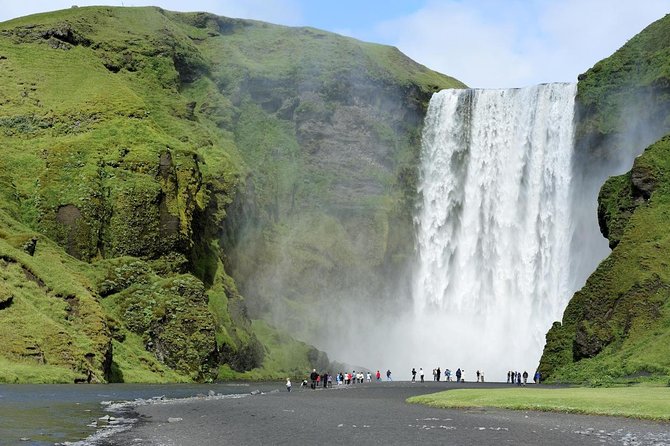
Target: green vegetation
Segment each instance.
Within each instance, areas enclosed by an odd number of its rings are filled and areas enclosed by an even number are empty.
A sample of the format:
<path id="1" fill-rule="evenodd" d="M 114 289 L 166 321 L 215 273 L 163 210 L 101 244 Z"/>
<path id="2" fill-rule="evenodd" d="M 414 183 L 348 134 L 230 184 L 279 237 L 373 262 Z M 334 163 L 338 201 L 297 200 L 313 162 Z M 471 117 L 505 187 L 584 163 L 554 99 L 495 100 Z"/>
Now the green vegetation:
<path id="1" fill-rule="evenodd" d="M 238 373 L 224 366 L 219 371 L 219 379 L 230 379 L 261 380 L 265 379 L 280 380 L 289 377 L 294 380 L 303 379 L 308 376 L 312 368 L 316 368 L 320 370 L 327 370 L 334 365 L 330 363 L 326 355 L 307 344 L 296 340 L 288 334 L 280 330 L 271 327 L 263 321 L 257 320 L 252 322 L 254 332 L 265 349 L 263 364 L 262 368 L 253 369 L 242 373 Z"/>
<path id="2" fill-rule="evenodd" d="M 595 166 L 622 151 L 630 151 L 630 145 L 653 143 L 636 159 L 630 172 L 607 180 L 600 191 L 598 214 L 601 231 L 608 238 L 612 253 L 601 263 L 582 289 L 575 294 L 565 311 L 561 322 L 556 322 L 547 335 L 547 341 L 539 369 L 550 382 L 568 382 L 604 385 L 649 381 L 666 384 L 670 378 L 670 267 L 667 257 L 670 240 L 670 136 L 670 114 L 670 16 L 666 16 L 637 35 L 611 57 L 600 62 L 580 78 L 578 100 L 580 111 L 577 146 L 582 163 Z"/>
<path id="3" fill-rule="evenodd" d="M 502 389 L 457 389 L 409 398 L 408 403 L 422 404 L 433 407 L 446 408 L 490 407 L 505 409 L 547 411 L 640 418 L 665 421 L 670 420 L 670 388 L 666 387 L 634 386 L 636 387 L 600 388 L 568 388 L 552 389 L 535 387 Z"/>
<path id="4" fill-rule="evenodd" d="M 305 323 L 304 336 L 316 319 L 300 311 L 321 292 L 337 289 L 344 274 L 359 269 L 353 286 L 372 290 L 388 279 L 387 272 L 411 253 L 411 240 L 401 235 L 411 224 L 421 121 L 431 92 L 463 84 L 416 64 L 394 48 L 366 43 L 309 28 L 291 28 L 200 13 L 173 13 L 157 8 L 86 7 L 30 16 L 0 23 L 0 276 L 0 382 L 152 382 L 300 376 L 311 366 L 329 364 L 324 354 L 260 322 L 250 323 L 248 307 L 255 317 L 266 316 L 274 302 L 287 303 Z"/>

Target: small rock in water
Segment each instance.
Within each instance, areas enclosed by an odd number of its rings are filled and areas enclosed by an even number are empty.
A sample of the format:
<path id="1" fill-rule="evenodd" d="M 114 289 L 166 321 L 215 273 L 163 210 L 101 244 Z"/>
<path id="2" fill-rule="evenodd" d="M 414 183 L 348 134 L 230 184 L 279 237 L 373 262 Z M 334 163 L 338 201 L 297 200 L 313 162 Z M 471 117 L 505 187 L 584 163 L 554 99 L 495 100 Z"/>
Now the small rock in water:
<path id="1" fill-rule="evenodd" d="M 211 398 L 212 397 L 216 395 L 214 391 L 213 390 L 209 390 L 208 394 Z"/>
<path id="2" fill-rule="evenodd" d="M 183 420 L 183 418 L 177 417 L 172 417 L 168 418 L 168 423 L 172 423 L 179 422 Z"/>
<path id="3" fill-rule="evenodd" d="M 101 417 L 100 416 L 99 420 L 108 421 L 109 421 L 111 417 L 108 415 L 106 415 Z"/>
<path id="4" fill-rule="evenodd" d="M 257 395 L 261 393 L 260 390 L 255 390 L 251 392 L 251 395 Z"/>

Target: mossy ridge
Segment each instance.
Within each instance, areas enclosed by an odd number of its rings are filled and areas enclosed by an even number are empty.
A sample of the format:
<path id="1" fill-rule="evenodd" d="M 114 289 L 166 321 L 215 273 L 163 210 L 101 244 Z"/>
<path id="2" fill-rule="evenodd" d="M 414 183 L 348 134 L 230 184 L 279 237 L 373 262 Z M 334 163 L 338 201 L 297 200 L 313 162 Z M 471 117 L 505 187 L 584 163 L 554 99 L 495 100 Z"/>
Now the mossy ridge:
<path id="1" fill-rule="evenodd" d="M 652 380 L 665 382 L 670 376 L 670 344 L 662 340 L 670 336 L 670 266 L 665 255 L 670 247 L 670 156 L 670 135 L 650 146 L 636 162 L 632 172 L 648 171 L 639 166 L 653 166 L 654 177 L 653 186 L 646 189 L 645 197 L 634 184 L 631 173 L 609 180 L 603 188 L 600 200 L 602 208 L 609 208 L 606 212 L 610 228 L 616 222 L 615 230 L 610 230 L 610 241 L 615 241 L 613 250 L 588 280 L 584 288 L 575 294 L 565 311 L 562 324 L 555 323 L 547 335 L 547 343 L 539 370 L 552 381 L 584 382 L 598 384 Z"/>
<path id="2" fill-rule="evenodd" d="M 670 15 L 655 22 L 629 41 L 618 51 L 579 77 L 577 103 L 576 165 L 591 166 L 588 181 L 599 180 L 598 166 L 625 153 L 651 144 L 635 162 L 630 172 L 607 180 L 600 190 L 598 214 L 601 231 L 608 239 L 613 250 L 571 300 L 564 313 L 562 322 L 556 322 L 549 331 L 539 370 L 551 381 L 589 383 L 593 385 L 645 381 L 667 382 L 670 372 L 667 343 L 662 341 L 668 333 L 669 269 L 662 253 L 667 248 L 668 210 L 668 140 L 664 135 L 670 132 Z"/>
<path id="3" fill-rule="evenodd" d="M 670 39 L 670 14 L 653 23 L 631 39 L 611 56 L 599 62 L 579 77 L 577 97 L 577 150 L 579 156 L 597 163 L 606 158 L 617 158 L 620 152 L 626 151 L 634 141 L 642 141 L 643 147 L 652 143 L 670 131 L 670 48 L 667 43 Z"/>
<path id="4" fill-rule="evenodd" d="M 0 211 L 0 219 L 3 229 L 0 233 L 0 274 L 2 278 L 2 304 L 0 308 L 0 329 L 3 341 L 2 360 L 7 366 L 0 379 L 5 382 L 104 382 L 108 379 L 107 372 L 112 352 L 106 316 L 91 293 L 91 283 L 86 275 L 86 269 L 68 259 L 60 249 L 47 239 L 38 235 L 8 218 L 4 212 Z M 26 240 L 34 242 L 27 245 Z"/>
<path id="5" fill-rule="evenodd" d="M 249 323 L 244 302 L 226 271 L 243 262 L 244 239 L 259 247 L 246 261 L 251 265 L 280 248 L 271 234 L 282 234 L 293 221 L 306 230 L 316 221 L 318 227 L 335 229 L 296 247 L 297 258 L 308 252 L 318 265 L 333 261 L 327 246 L 345 246 L 352 258 L 341 257 L 328 271 L 367 263 L 373 266 L 360 273 L 359 283 L 369 271 L 382 282 L 381 270 L 386 263 L 405 261 L 411 246 L 394 228 L 410 226 L 421 117 L 433 90 L 464 85 L 415 63 L 396 50 L 308 28 L 290 28 L 199 13 L 179 14 L 156 8 L 85 7 L 20 18 L 0 25 L 0 143 L 6 148 L 0 167 L 1 207 L 8 215 L 1 228 L 10 240 L 35 230 L 58 242 L 70 255 L 93 264 L 79 262 L 54 247 L 52 255 L 76 275 L 75 282 L 85 283 L 92 312 L 104 314 L 100 340 L 116 356 L 94 365 L 96 379 L 151 381 L 207 379 L 215 374 L 217 361 L 228 363 L 238 373 L 256 367 L 265 353 Z M 357 166 L 332 159 L 322 164 L 314 154 L 315 130 L 333 117 L 347 115 L 358 100 L 367 103 L 368 112 L 356 115 L 371 139 L 368 167 L 350 175 L 349 168 Z M 171 311 L 186 307 L 208 332 L 198 343 L 181 336 L 192 331 Z M 132 283 L 111 289 L 104 279 L 137 261 L 144 264 Z M 364 186 L 373 177 L 373 193 L 358 193 L 353 200 L 333 189 Z M 123 317 L 134 300 L 151 302 L 127 320 Z M 336 213 L 314 210 L 323 199 L 340 208 Z M 224 220 L 229 249 L 224 254 L 218 241 Z M 174 354 L 174 345 L 192 352 L 181 364 Z M 159 340 L 163 353 L 149 356 L 145 347 Z M 244 233 L 239 209 L 256 222 Z M 170 334 L 156 334 L 157 323 L 167 317 Z M 99 338 L 83 329 L 80 345 Z M 312 364 L 323 360 L 323 353 L 308 352 Z M 362 221 L 368 229 L 362 234 L 353 229 Z M 49 269 L 41 281 L 61 272 Z M 390 125 L 386 109 L 396 114 Z M 314 297 L 312 285 L 303 290 Z M 240 277 L 243 288 L 250 276 Z"/>

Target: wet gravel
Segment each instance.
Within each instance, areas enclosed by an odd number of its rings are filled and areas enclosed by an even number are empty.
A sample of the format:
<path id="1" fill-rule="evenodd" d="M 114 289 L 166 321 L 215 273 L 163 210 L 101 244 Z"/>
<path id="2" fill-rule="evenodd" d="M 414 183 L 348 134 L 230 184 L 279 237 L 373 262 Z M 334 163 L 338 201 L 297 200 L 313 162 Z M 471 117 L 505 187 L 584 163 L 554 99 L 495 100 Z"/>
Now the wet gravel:
<path id="1" fill-rule="evenodd" d="M 495 384 L 479 384 L 383 382 L 314 390 L 295 388 L 289 394 L 280 384 L 234 399 L 201 399 L 148 405 L 135 408 L 139 420 L 130 430 L 111 437 L 104 443 L 111 445 L 316 445 L 396 445 L 419 444 L 476 445 L 621 445 L 634 446 L 641 445 L 670 446 L 670 423 L 661 423 L 622 418 L 525 411 L 512 411 L 493 409 L 438 409 L 404 403 L 407 397 L 453 388 L 474 387 L 502 387 Z"/>

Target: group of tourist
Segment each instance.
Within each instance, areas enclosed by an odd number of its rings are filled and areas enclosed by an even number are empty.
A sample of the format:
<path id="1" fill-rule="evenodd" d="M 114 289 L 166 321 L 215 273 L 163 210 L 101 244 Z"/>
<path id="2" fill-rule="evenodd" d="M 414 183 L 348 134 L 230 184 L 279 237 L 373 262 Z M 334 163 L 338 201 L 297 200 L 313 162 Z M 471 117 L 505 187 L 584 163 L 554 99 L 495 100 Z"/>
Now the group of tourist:
<path id="1" fill-rule="evenodd" d="M 411 382 L 416 382 L 416 377 L 418 373 L 420 381 L 420 382 L 424 382 L 425 376 L 423 368 L 420 367 L 418 372 L 415 368 L 412 368 L 411 375 L 412 375 Z M 437 367 L 432 370 L 433 381 L 440 381 L 442 377 L 442 371 L 440 367 Z M 448 367 L 444 371 L 444 382 L 452 382 L 452 372 Z M 463 382 L 463 376 L 464 370 L 458 368 L 455 374 L 456 382 Z M 477 382 L 484 382 L 484 377 L 483 372 L 477 371 Z"/>
<path id="2" fill-rule="evenodd" d="M 347 373 L 339 372 L 334 375 L 336 385 L 349 385 L 357 383 L 372 382 L 373 376 L 370 371 L 362 372 L 361 371 L 357 372 L 355 370 L 350 373 L 346 372 Z M 333 384 L 333 376 L 327 372 L 319 374 L 314 368 L 309 377 L 311 383 L 308 383 L 307 379 L 303 380 L 300 387 L 306 387 L 309 385 L 313 390 L 319 387 L 328 388 L 332 388 Z M 377 381 L 382 381 L 382 374 L 378 369 L 374 375 L 376 380 Z M 289 377 L 287 378 L 286 385 L 287 391 L 291 391 L 292 384 Z M 386 370 L 386 377 L 387 381 L 392 381 L 392 374 L 390 370 Z"/>
<path id="3" fill-rule="evenodd" d="M 334 379 L 337 386 L 344 385 L 349 385 L 357 383 L 372 382 L 374 376 L 370 371 L 362 372 L 353 371 L 344 373 L 340 372 L 334 375 Z M 301 382 L 301 387 L 306 387 L 309 385 L 313 390 L 319 387 L 328 388 L 333 388 L 333 376 L 327 372 L 319 374 L 314 368 L 309 377 L 311 384 L 305 379 Z M 507 383 L 526 386 L 529 375 L 528 372 L 507 371 Z M 444 372 L 444 381 L 448 382 L 452 382 L 452 371 L 448 368 L 443 371 L 438 367 L 432 370 L 433 381 L 440 381 Z M 421 383 L 425 382 L 425 374 L 423 368 L 420 367 L 418 371 L 413 367 L 411 371 L 411 382 L 416 382 L 417 374 Z M 458 368 L 455 373 L 455 381 L 458 383 L 464 382 L 464 369 Z M 476 382 L 485 382 L 484 371 L 476 370 Z M 537 370 L 532 380 L 538 385 L 541 380 L 541 374 Z M 379 382 L 382 381 L 382 374 L 378 369 L 374 375 L 375 380 Z M 392 374 L 390 370 L 386 370 L 386 381 L 392 381 Z M 287 391 L 291 391 L 292 384 L 289 378 L 287 378 L 286 385 Z"/>
<path id="4" fill-rule="evenodd" d="M 527 371 L 524 371 L 523 373 L 516 371 L 508 371 L 507 376 L 507 383 L 515 384 L 519 386 L 524 385 L 522 386 L 526 386 L 529 375 Z M 534 384 L 539 384 L 541 381 L 541 373 L 538 371 L 536 371 L 533 377 Z"/>

